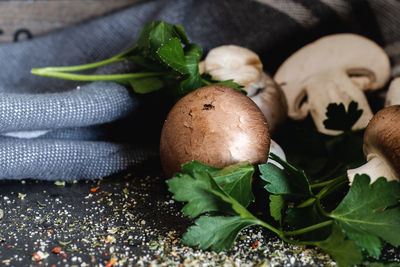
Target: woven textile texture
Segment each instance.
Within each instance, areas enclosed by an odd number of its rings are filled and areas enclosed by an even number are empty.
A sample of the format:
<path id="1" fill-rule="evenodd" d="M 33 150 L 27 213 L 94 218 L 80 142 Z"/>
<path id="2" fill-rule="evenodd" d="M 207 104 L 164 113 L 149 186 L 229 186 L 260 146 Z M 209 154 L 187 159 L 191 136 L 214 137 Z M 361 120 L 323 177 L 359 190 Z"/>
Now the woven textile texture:
<path id="1" fill-rule="evenodd" d="M 158 135 L 168 104 L 156 94 L 148 96 L 137 96 L 122 85 L 106 82 L 80 83 L 30 75 L 30 68 L 84 64 L 113 56 L 132 46 L 144 25 L 150 21 L 162 20 L 175 24 L 182 24 L 193 42 L 200 44 L 206 52 L 213 47 L 224 44 L 235 44 L 248 47 L 260 55 L 266 71 L 273 74 L 282 61 L 300 47 L 324 35 L 341 32 L 355 32 L 372 39 L 384 48 L 392 59 L 394 76 L 400 72 L 397 64 L 400 60 L 399 0 L 380 1 L 312 0 L 308 1 L 286 0 L 160 0 L 156 1 L 145 1 L 118 12 L 44 36 L 37 36 L 28 41 L 0 45 L 0 135 L 0 179 L 17 179 L 30 178 L 54 180 L 94 179 L 122 171 L 157 156 Z M 97 71 L 104 73 L 129 70 L 130 66 L 118 65 Z"/>

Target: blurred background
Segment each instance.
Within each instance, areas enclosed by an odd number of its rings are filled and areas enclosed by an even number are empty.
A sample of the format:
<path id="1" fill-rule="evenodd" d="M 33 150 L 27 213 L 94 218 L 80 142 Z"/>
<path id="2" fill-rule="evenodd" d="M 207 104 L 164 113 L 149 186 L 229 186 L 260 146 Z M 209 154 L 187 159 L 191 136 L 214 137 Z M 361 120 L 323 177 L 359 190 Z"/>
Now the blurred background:
<path id="1" fill-rule="evenodd" d="M 0 3 L 0 42 L 15 42 L 31 38 L 34 36 L 40 35 L 74 24 L 105 15 L 107 13 L 119 10 L 144 0 L 12 0 L 6 1 L 2 0 Z"/>

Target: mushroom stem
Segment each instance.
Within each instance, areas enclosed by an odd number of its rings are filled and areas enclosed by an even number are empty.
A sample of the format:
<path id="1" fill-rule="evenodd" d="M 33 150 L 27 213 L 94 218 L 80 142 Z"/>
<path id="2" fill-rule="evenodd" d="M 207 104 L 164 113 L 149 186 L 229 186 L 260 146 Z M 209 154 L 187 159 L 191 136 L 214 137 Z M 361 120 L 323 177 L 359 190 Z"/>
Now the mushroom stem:
<path id="1" fill-rule="evenodd" d="M 274 154 L 281 158 L 281 159 L 286 160 L 286 156 L 283 150 L 275 141 L 271 139 L 270 147 L 269 152 Z M 281 169 L 283 169 L 283 166 L 274 160 L 269 158 L 268 159 L 267 163 L 268 162 L 275 165 L 276 166 Z"/>
<path id="2" fill-rule="evenodd" d="M 389 88 L 386 95 L 385 106 L 386 107 L 400 104 L 400 78 L 398 77 L 391 81 Z"/>
<path id="3" fill-rule="evenodd" d="M 363 112 L 360 118 L 353 127 L 353 130 L 364 129 L 367 125 L 373 115 L 368 103 L 367 99 L 362 91 L 354 84 L 345 71 L 341 70 L 329 71 L 320 73 L 311 77 L 304 82 L 308 85 L 305 88 L 308 95 L 308 101 L 303 105 L 308 105 L 307 109 L 309 110 L 316 126 L 319 132 L 330 135 L 336 135 L 342 133 L 338 131 L 326 129 L 323 122 L 326 118 L 326 108 L 331 103 L 342 103 L 346 106 L 352 101 L 356 101 Z M 301 104 L 299 102 L 297 106 Z"/>
<path id="4" fill-rule="evenodd" d="M 398 180 L 397 176 L 395 174 L 392 169 L 385 160 L 377 155 L 371 155 L 371 157 L 366 164 L 363 165 L 355 169 L 351 169 L 347 171 L 347 173 L 350 184 L 352 184 L 353 181 L 356 174 L 368 174 L 371 180 L 370 183 L 372 183 L 378 179 L 380 177 L 384 177 L 389 181 L 394 180 Z"/>

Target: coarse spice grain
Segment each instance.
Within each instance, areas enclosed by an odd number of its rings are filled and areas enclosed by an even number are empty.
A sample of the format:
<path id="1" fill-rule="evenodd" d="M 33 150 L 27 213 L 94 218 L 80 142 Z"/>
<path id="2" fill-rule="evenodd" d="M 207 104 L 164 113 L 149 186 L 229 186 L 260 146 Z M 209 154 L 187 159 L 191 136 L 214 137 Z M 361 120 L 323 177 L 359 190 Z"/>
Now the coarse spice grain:
<path id="1" fill-rule="evenodd" d="M 233 248 L 229 251 L 218 253 L 196 249 L 182 245 L 180 238 L 192 221 L 182 215 L 180 210 L 183 206 L 172 199 L 166 188 L 165 181 L 157 172 L 146 176 L 138 171 L 134 174 L 126 174 L 95 181 L 83 181 L 64 184 L 32 180 L 16 181 L 4 181 L 0 183 L 0 219 L 3 212 L 3 217 L 0 221 L 0 265 L 9 266 L 154 266 L 309 266 L 336 266 L 329 256 L 318 250 L 311 248 L 286 244 L 271 233 L 259 227 L 249 228 L 240 234 Z M 383 257 L 389 261 L 399 261 L 400 249 L 387 248 Z"/>

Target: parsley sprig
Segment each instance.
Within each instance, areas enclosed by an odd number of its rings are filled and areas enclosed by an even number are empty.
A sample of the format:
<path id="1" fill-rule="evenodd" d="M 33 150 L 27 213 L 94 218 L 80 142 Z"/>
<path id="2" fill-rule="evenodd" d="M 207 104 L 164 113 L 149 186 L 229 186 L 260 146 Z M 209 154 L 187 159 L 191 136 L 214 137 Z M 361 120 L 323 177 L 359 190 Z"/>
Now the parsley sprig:
<path id="1" fill-rule="evenodd" d="M 184 95 L 198 88 L 206 85 L 215 84 L 227 85 L 236 89 L 241 90 L 241 86 L 231 80 L 223 81 L 213 81 L 209 75 L 200 75 L 198 65 L 203 53 L 202 48 L 198 45 L 189 41 L 189 39 L 181 25 L 172 25 L 162 21 L 157 21 L 145 25 L 135 45 L 131 48 L 111 58 L 97 62 L 75 66 L 34 68 L 31 72 L 37 75 L 63 79 L 81 81 L 112 81 L 127 85 L 132 87 L 135 93 L 144 94 L 160 90 L 165 90 L 179 96 Z M 137 66 L 138 71 L 131 73 L 109 74 L 96 75 L 88 74 L 74 73 L 77 72 L 96 68 L 121 61 L 133 62 Z"/>
<path id="2" fill-rule="evenodd" d="M 327 211 L 323 203 L 323 197 L 329 190 L 346 181 L 344 176 L 330 181 L 323 186 L 312 184 L 305 173 L 272 154 L 272 159 L 282 164 L 283 170 L 270 163 L 259 165 L 262 180 L 267 182 L 265 188 L 270 195 L 270 216 L 275 219 L 267 223 L 253 215 L 247 208 L 253 198 L 250 183 L 255 169 L 247 162 L 221 169 L 209 167 L 195 161 L 183 165 L 184 173 L 177 173 L 174 178 L 167 181 L 169 189 L 174 195 L 174 199 L 187 203 L 183 209 L 183 213 L 192 218 L 198 218 L 193 226 L 189 227 L 182 240 L 185 244 L 203 249 L 209 248 L 215 251 L 228 250 L 233 244 L 240 231 L 248 227 L 256 225 L 264 227 L 278 235 L 284 241 L 295 244 L 317 246 L 332 256 L 340 266 L 346 266 L 362 263 L 362 251 L 376 258 L 380 256 L 383 241 L 396 246 L 400 246 L 400 183 L 382 178 L 371 184 L 368 175 L 356 175 L 353 184 L 346 195 L 333 210 Z M 305 234 L 321 231 L 328 234 L 323 238 L 310 239 L 311 235 Z M 314 199 L 305 206 L 304 198 Z"/>
<path id="3" fill-rule="evenodd" d="M 328 175 L 317 179 L 308 175 L 306 171 L 299 169 L 271 153 L 270 158 L 280 164 L 281 168 L 271 163 L 258 165 L 258 168 L 246 162 L 223 168 L 214 168 L 195 161 L 183 165 L 182 173 L 178 173 L 167 182 L 169 190 L 175 199 L 186 203 L 183 208 L 183 214 L 196 219 L 194 225 L 188 228 L 181 241 L 188 245 L 218 251 L 230 249 L 238 235 L 245 228 L 257 225 L 272 231 L 284 241 L 292 244 L 317 246 L 330 255 L 341 266 L 349 266 L 380 258 L 383 244 L 388 243 L 394 246 L 400 246 L 400 183 L 396 181 L 388 181 L 383 177 L 371 184 L 368 175 L 356 175 L 350 187 L 346 173 L 329 180 L 330 175 L 343 171 L 357 158 L 352 155 L 345 159 L 345 165 L 329 170 Z M 333 137 L 323 137 L 321 143 L 326 145 L 328 151 L 332 153 L 346 153 L 338 148 L 350 149 L 345 144 L 352 142 L 361 148 L 361 143 L 353 140 L 362 140 L 358 132 L 352 132 L 351 127 L 358 119 L 362 111 L 357 109 L 357 103 L 352 102 L 346 112 L 343 105 L 331 104 L 328 108 L 326 125 L 337 130 L 342 130 L 343 134 Z M 268 201 L 265 209 L 269 212 L 262 220 L 251 213 L 249 207 L 255 200 L 252 192 L 251 181 L 252 177 L 263 182 L 265 197 Z M 358 155 L 362 151 L 357 149 Z"/>

